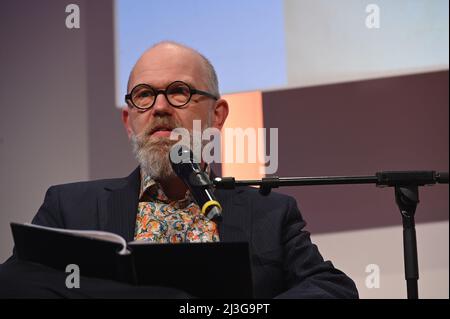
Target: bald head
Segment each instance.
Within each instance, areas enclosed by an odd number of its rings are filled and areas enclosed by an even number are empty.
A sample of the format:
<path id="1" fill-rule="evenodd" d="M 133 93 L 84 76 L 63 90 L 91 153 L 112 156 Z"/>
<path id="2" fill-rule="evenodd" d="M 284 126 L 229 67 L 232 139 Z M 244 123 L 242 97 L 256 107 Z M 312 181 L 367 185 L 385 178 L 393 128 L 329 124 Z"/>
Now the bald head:
<path id="1" fill-rule="evenodd" d="M 196 80 L 201 82 L 209 92 L 219 97 L 218 81 L 216 73 L 212 65 L 209 60 L 197 51 L 191 48 L 175 42 L 165 41 L 154 45 L 143 53 L 134 66 L 129 76 L 127 88 L 128 93 L 136 85 L 140 83 L 145 83 L 145 77 L 153 72 L 165 72 L 165 75 L 162 75 L 162 78 L 172 76 L 174 72 L 182 70 L 180 76 L 185 76 L 194 75 L 198 78 Z M 171 81 L 180 80 L 184 79 L 174 77 Z M 148 83 L 152 85 L 158 85 L 155 83 Z"/>

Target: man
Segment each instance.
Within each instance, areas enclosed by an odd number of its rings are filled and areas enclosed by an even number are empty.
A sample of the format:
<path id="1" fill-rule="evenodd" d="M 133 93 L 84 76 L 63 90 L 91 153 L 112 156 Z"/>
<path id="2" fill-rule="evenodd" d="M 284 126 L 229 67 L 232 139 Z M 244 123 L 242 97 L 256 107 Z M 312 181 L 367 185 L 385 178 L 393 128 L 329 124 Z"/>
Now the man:
<path id="1" fill-rule="evenodd" d="M 98 229 L 116 233 L 128 240 L 143 240 L 159 243 L 248 241 L 250 246 L 255 297 L 270 298 L 356 298 L 358 295 L 353 281 L 322 258 L 315 245 L 311 243 L 308 233 L 302 230 L 305 224 L 292 197 L 274 193 L 262 197 L 256 189 L 240 188 L 236 190 L 216 190 L 215 195 L 223 207 L 223 220 L 218 224 L 206 218 L 194 202 L 186 186 L 173 172 L 168 157 L 170 148 L 176 141 L 170 139 L 171 131 L 180 126 L 193 131 L 193 120 L 200 120 L 203 128 L 210 127 L 221 129 L 228 115 L 228 103 L 219 96 L 217 79 L 214 69 L 207 59 L 192 49 L 173 42 L 162 42 L 152 47 L 141 56 L 130 74 L 126 99 L 129 108 L 123 110 L 122 118 L 140 166 L 127 178 L 69 184 L 50 187 L 43 203 L 32 223 L 47 226 L 74 229 Z M 64 290 L 62 274 L 37 265 L 28 265 L 20 261 L 13 255 L 0 269 L 0 281 L 9 289 L 3 289 L 4 294 L 20 295 L 26 289 L 28 296 L 103 297 L 136 296 L 141 297 L 190 297 L 184 292 L 170 288 L 148 287 L 135 287 L 111 281 L 89 278 L 80 291 L 75 292 Z M 209 174 L 209 167 L 203 164 Z"/>

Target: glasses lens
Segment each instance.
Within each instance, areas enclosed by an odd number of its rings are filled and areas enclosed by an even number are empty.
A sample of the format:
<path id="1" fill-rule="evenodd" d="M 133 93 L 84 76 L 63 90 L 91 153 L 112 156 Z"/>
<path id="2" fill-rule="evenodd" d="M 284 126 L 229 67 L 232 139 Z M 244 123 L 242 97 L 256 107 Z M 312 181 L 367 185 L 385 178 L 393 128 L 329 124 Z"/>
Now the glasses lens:
<path id="1" fill-rule="evenodd" d="M 155 94 L 154 90 L 150 87 L 145 85 L 139 85 L 133 89 L 131 99 L 132 97 L 132 101 L 137 107 L 142 108 L 146 108 L 150 107 L 153 103 L 155 99 Z"/>
<path id="2" fill-rule="evenodd" d="M 174 82 L 167 88 L 166 93 L 168 99 L 171 104 L 175 106 L 182 106 L 189 102 L 191 96 L 190 87 L 186 84 L 182 82 Z"/>

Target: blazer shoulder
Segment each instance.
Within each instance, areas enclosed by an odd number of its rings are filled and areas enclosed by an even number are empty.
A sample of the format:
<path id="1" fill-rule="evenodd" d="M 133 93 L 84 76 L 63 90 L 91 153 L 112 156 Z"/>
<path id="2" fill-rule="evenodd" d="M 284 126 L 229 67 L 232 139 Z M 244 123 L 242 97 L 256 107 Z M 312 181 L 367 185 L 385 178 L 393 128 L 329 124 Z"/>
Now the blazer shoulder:
<path id="1" fill-rule="evenodd" d="M 66 192 L 75 193 L 84 193 L 95 194 L 98 192 L 105 190 L 109 190 L 109 191 L 121 188 L 128 187 L 132 188 L 134 190 L 138 189 L 140 184 L 140 170 L 138 166 L 131 174 L 125 177 L 117 178 L 101 179 L 89 181 L 84 181 L 55 185 L 50 187 L 48 191 L 56 191 L 61 194 L 68 193 Z"/>
<path id="2" fill-rule="evenodd" d="M 49 188 L 49 190 L 53 190 L 62 193 L 70 192 L 69 193 L 83 192 L 87 191 L 92 192 L 100 191 L 106 189 L 113 189 L 125 186 L 127 182 L 127 178 L 113 178 L 109 179 L 103 179 L 88 181 L 83 181 L 67 183 L 54 185 Z"/>
<path id="3" fill-rule="evenodd" d="M 44 201 L 33 219 L 33 223 L 45 226 L 62 228 L 81 229 L 93 229 L 97 223 L 96 217 L 98 213 L 99 201 L 110 193 L 108 189 L 127 187 L 127 178 L 115 178 L 113 179 L 107 179 L 76 182 L 56 185 L 49 187 L 45 195 Z"/>

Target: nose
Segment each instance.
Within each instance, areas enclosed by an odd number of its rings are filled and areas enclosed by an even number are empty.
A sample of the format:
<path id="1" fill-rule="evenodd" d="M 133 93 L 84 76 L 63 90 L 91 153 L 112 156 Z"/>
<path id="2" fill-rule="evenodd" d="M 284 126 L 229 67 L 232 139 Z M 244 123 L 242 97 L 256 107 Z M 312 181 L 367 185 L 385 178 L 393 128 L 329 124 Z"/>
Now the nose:
<path id="1" fill-rule="evenodd" d="M 173 114 L 175 108 L 171 106 L 164 95 L 163 93 L 156 95 L 156 99 L 154 104 L 152 108 L 153 112 L 154 115 L 158 115 L 160 116 L 164 114 L 165 115 L 169 115 Z"/>

